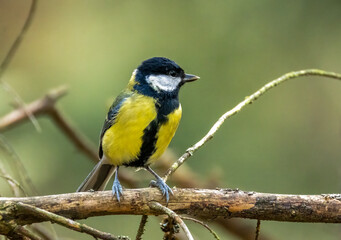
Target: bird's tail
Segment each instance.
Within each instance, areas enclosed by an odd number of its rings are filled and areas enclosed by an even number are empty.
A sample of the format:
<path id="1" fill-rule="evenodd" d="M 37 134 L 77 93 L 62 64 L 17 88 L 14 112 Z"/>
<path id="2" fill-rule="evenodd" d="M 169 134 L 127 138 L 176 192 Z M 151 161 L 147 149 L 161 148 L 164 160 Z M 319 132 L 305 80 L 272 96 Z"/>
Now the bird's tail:
<path id="1" fill-rule="evenodd" d="M 77 190 L 77 192 L 82 192 L 90 190 L 99 191 L 104 190 L 107 184 L 111 177 L 115 172 L 116 171 L 116 167 L 110 164 L 106 160 L 104 156 L 96 165 L 90 173 L 82 183 Z"/>

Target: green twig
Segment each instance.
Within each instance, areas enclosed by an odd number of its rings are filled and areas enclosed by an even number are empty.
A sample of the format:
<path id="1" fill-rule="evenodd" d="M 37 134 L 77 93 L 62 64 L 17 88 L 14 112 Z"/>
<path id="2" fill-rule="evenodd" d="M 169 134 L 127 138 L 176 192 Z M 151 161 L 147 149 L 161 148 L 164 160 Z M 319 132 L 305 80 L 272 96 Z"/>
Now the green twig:
<path id="1" fill-rule="evenodd" d="M 303 70 L 291 72 L 284 75 L 268 83 L 251 95 L 246 97 L 245 99 L 230 110 L 222 115 L 218 120 L 211 128 L 207 134 L 199 141 L 189 148 L 186 151 L 167 171 L 163 179 L 167 181 L 168 177 L 178 169 L 189 157 L 193 155 L 193 153 L 201 147 L 212 138 L 224 122 L 227 119 L 231 117 L 241 111 L 247 105 L 252 103 L 269 90 L 288 80 L 304 76 L 319 76 L 331 78 L 341 80 L 341 74 L 315 69 L 310 69 L 306 70 Z"/>

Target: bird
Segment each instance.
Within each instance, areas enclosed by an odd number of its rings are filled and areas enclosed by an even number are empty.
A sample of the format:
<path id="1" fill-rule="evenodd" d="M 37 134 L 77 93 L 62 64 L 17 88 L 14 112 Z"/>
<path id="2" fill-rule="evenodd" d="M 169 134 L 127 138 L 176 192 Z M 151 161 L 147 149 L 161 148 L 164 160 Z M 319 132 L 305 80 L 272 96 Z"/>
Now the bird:
<path id="1" fill-rule="evenodd" d="M 163 196 L 169 202 L 169 195 L 173 193 L 171 189 L 157 173 L 153 171 L 150 165 L 156 161 L 165 151 L 172 139 L 178 127 L 182 114 L 182 110 L 178 95 L 180 89 L 185 83 L 192 82 L 199 79 L 197 75 L 186 74 L 182 68 L 175 62 L 165 57 L 154 57 L 144 61 L 134 70 L 126 88 L 118 95 L 109 109 L 100 134 L 99 151 L 99 161 L 77 190 L 77 192 L 94 191 L 103 191 L 111 178 L 115 173 L 112 189 L 113 194 L 119 202 L 121 197 L 123 197 L 123 189 L 119 180 L 118 174 L 120 166 L 143 168 L 150 172 L 157 179 L 151 181 L 150 185 L 159 188 Z"/>

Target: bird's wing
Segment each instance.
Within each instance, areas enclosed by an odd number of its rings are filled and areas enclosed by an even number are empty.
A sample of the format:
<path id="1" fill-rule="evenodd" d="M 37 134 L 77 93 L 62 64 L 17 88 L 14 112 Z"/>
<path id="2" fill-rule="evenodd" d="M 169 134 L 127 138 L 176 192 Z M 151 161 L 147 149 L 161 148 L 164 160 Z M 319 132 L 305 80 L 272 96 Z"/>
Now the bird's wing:
<path id="1" fill-rule="evenodd" d="M 111 106 L 107 114 L 107 116 L 104 122 L 100 136 L 99 153 L 99 158 L 101 159 L 103 155 L 102 144 L 102 139 L 106 131 L 114 124 L 115 120 L 120 108 L 125 100 L 133 94 L 130 92 L 122 92 L 115 100 L 113 104 Z"/>

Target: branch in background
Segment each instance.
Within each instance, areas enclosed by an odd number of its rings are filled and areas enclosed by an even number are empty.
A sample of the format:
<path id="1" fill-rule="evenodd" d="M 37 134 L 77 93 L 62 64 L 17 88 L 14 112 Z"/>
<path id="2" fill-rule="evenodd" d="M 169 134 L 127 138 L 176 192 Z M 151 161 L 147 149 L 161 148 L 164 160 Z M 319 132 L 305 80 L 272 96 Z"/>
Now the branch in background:
<path id="1" fill-rule="evenodd" d="M 26 109 L 36 116 L 40 116 L 41 114 L 45 114 L 52 110 L 56 102 L 62 97 L 66 95 L 67 91 L 66 87 L 62 86 L 63 87 L 56 88 L 50 91 L 43 97 L 32 102 L 26 105 Z M 19 108 L 6 115 L 0 119 L 0 131 L 3 132 L 10 129 L 27 120 L 28 118 L 27 114 L 23 109 L 19 107 Z"/>
<path id="2" fill-rule="evenodd" d="M 76 128 L 73 126 L 71 124 L 65 117 L 65 116 L 61 114 L 61 112 L 54 107 L 53 106 L 50 110 L 49 115 L 51 116 L 55 123 L 61 130 L 74 144 L 78 149 L 92 159 L 98 161 L 98 155 L 97 151 L 94 151 L 94 147 L 92 143 L 85 138 L 80 132 L 75 130 Z"/>
<path id="3" fill-rule="evenodd" d="M 13 95 L 15 100 L 19 106 L 21 106 L 23 110 L 35 127 L 37 131 L 41 131 L 41 129 L 37 121 L 32 113 L 27 108 L 26 110 L 26 105 L 19 95 L 8 83 L 3 80 L 1 80 L 3 74 L 7 68 L 14 56 L 21 43 L 24 36 L 31 24 L 34 16 L 37 4 L 37 0 L 32 0 L 32 1 L 28 15 L 22 28 L 19 34 L 15 40 L 11 47 L 0 66 L 0 82 L 5 90 L 12 94 Z"/>
<path id="4" fill-rule="evenodd" d="M 296 222 L 310 222 L 341 223 L 341 195 L 289 195 L 246 192 L 228 189 L 213 190 L 203 189 L 173 189 L 174 195 L 170 200 L 167 207 L 178 214 L 184 214 L 205 219 L 215 219 L 216 217 L 235 218 L 244 218 L 266 220 Z M 94 216 L 113 215 L 121 214 L 132 215 L 157 215 L 159 212 L 152 210 L 149 206 L 150 202 L 155 201 L 165 202 L 159 190 L 151 188 L 144 188 L 142 189 L 126 189 L 120 202 L 112 198 L 112 191 L 86 192 L 34 197 L 18 198 L 0 198 L 0 212 L 2 219 L 0 222 L 0 234 L 5 233 L 1 226 L 8 221 L 13 221 L 19 225 L 29 224 L 46 220 L 27 213 L 18 212 L 15 206 L 20 202 L 26 204 L 72 219 L 83 219 Z"/>
<path id="5" fill-rule="evenodd" d="M 59 110 L 55 106 L 56 102 L 62 97 L 66 95 L 67 91 L 66 87 L 60 87 L 50 91 L 43 97 L 30 103 L 26 107 L 26 109 L 36 116 L 44 115 L 44 114 L 49 116 L 53 119 L 56 124 L 62 131 L 75 145 L 78 149 L 92 159 L 97 159 L 94 161 L 98 161 L 98 156 L 96 151 L 94 151 L 94 146 L 81 134 L 70 124 Z M 28 117 L 26 113 L 22 108 L 18 108 L 0 119 L 0 133 L 14 127 L 23 122 L 27 120 Z"/>
<path id="6" fill-rule="evenodd" d="M 173 211 L 157 202 L 153 202 L 153 201 L 148 204 L 150 208 L 150 209 L 160 212 L 158 213 L 162 213 L 166 214 L 177 223 L 178 223 L 183 230 L 186 236 L 189 240 L 194 240 L 188 228 L 181 218 Z"/>
<path id="7" fill-rule="evenodd" d="M 252 103 L 269 90 L 286 81 L 290 79 L 296 78 L 304 76 L 319 76 L 331 78 L 341 80 L 341 74 L 315 69 L 310 69 L 306 70 L 302 70 L 288 73 L 268 83 L 251 95 L 246 97 L 245 100 L 236 105 L 234 108 L 223 114 L 215 124 L 211 128 L 207 134 L 199 141 L 191 147 L 187 149 L 185 153 L 169 168 L 165 175 L 163 179 L 167 181 L 168 177 L 178 169 L 189 157 L 193 155 L 194 152 L 200 148 L 207 142 L 212 139 L 214 135 L 219 129 L 226 119 L 231 117 L 241 111 L 247 105 Z"/>

